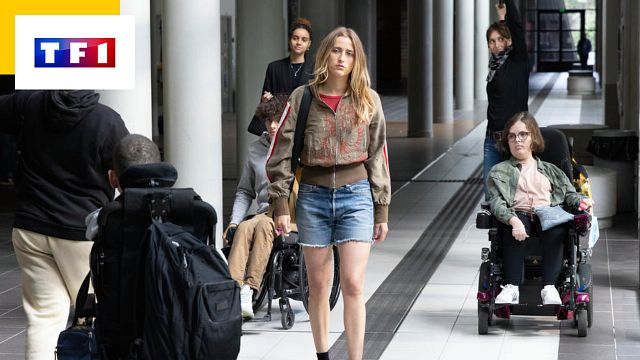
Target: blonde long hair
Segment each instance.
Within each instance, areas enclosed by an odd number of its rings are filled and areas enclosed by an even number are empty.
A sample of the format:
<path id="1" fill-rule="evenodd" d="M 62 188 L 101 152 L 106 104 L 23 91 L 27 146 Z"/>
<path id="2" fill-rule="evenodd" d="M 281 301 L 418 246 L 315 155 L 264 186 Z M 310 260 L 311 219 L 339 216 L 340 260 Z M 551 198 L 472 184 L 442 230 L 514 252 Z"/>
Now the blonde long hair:
<path id="1" fill-rule="evenodd" d="M 328 66 L 328 61 L 331 50 L 333 48 L 336 38 L 342 36 L 351 39 L 355 52 L 354 65 L 349 76 L 349 91 L 351 94 L 356 112 L 358 123 L 368 123 L 377 109 L 370 91 L 370 84 L 371 84 L 366 57 L 362 43 L 357 34 L 353 29 L 344 27 L 338 27 L 328 34 L 322 41 L 317 52 L 316 57 L 314 73 L 314 78 L 309 84 L 316 88 L 327 81 L 329 75 Z"/>

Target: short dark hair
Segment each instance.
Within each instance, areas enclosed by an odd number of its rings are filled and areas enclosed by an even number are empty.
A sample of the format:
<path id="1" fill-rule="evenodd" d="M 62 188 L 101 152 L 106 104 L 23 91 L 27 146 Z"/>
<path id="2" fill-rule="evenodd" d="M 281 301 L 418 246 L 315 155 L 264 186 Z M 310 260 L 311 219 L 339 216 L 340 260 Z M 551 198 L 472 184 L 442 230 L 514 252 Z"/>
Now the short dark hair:
<path id="1" fill-rule="evenodd" d="M 161 157 L 159 149 L 155 143 L 144 136 L 137 134 L 129 134 L 120 140 L 114 149 L 113 158 L 113 169 L 118 177 L 129 167 L 133 165 L 137 165 L 155 163 L 161 162 Z"/>
<path id="2" fill-rule="evenodd" d="M 488 43 L 490 38 L 491 33 L 495 31 L 499 33 L 505 40 L 512 40 L 512 36 L 508 26 L 507 26 L 505 22 L 493 22 L 486 31 L 486 39 Z"/>
<path id="3" fill-rule="evenodd" d="M 288 98 L 287 94 L 278 94 L 273 96 L 270 100 L 261 102 L 257 107 L 255 115 L 259 118 L 264 121 L 271 119 L 276 116 L 280 117 L 286 106 Z"/>
<path id="4" fill-rule="evenodd" d="M 526 127 L 530 134 L 532 140 L 531 149 L 534 154 L 539 154 L 543 152 L 545 147 L 545 143 L 538 124 L 535 118 L 529 112 L 520 112 L 512 116 L 506 124 L 502 133 L 502 144 L 505 151 L 509 152 L 508 135 L 511 128 L 515 123 L 519 121 L 525 124 Z"/>

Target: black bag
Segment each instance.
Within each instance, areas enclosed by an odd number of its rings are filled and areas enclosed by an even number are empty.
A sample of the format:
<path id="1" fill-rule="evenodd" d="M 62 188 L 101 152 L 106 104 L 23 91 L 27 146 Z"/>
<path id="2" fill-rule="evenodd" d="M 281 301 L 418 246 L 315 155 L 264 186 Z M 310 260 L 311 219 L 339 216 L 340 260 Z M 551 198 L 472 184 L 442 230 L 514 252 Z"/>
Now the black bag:
<path id="1" fill-rule="evenodd" d="M 147 276 L 141 267 L 147 257 L 146 250 L 146 235 L 154 218 L 175 224 L 192 235 L 202 244 L 214 243 L 215 226 L 217 222 L 216 214 L 213 208 L 205 202 L 191 189 L 177 189 L 153 187 L 148 186 L 170 186 L 176 181 L 177 173 L 170 164 L 131 165 L 120 177 L 124 190 L 121 196 L 108 204 L 102 209 L 98 218 L 101 233 L 95 240 L 91 255 L 91 273 L 97 300 L 95 327 L 99 350 L 104 360 L 133 359 L 142 359 L 142 339 L 145 334 L 145 305 L 148 300 L 145 295 L 144 286 Z"/>
<path id="2" fill-rule="evenodd" d="M 100 360 L 95 333 L 95 329 L 91 326 L 74 325 L 60 333 L 56 348 L 56 360 Z"/>
<path id="3" fill-rule="evenodd" d="M 88 274 L 80 288 L 76 301 L 74 316 L 72 326 L 60 333 L 58 339 L 56 347 L 56 359 L 61 360 L 100 360 L 99 354 L 92 317 L 94 309 L 93 306 L 94 300 L 91 296 L 88 303 L 87 299 L 88 295 L 89 276 Z M 82 317 L 86 318 L 84 324 L 80 325 L 78 320 Z"/>
<path id="4" fill-rule="evenodd" d="M 190 233 L 171 223 L 154 222 L 149 228 L 143 250 L 145 260 L 141 265 L 144 272 L 144 315 L 142 345 L 142 358 L 147 359 L 236 359 L 240 349 L 241 324 L 240 291 L 238 284 L 231 278 L 226 263 L 215 249 L 204 244 Z"/>

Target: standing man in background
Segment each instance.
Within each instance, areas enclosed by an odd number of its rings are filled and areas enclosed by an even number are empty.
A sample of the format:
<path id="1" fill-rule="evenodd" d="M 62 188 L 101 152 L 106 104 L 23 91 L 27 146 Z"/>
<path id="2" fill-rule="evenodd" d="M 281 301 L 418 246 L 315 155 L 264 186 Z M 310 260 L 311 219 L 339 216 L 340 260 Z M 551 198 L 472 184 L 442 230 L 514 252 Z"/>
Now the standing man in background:
<path id="1" fill-rule="evenodd" d="M 586 36 L 584 32 L 583 32 L 580 39 L 577 44 L 577 52 L 580 59 L 581 67 L 583 70 L 587 69 L 587 65 L 589 54 L 592 49 L 592 45 L 590 41 Z"/>
<path id="2" fill-rule="evenodd" d="M 10 95 L 0 96 L 0 132 L 16 135 L 19 153 L 15 181 L 18 197 L 11 239 L 21 269 L 23 304 L 27 320 L 26 339 L 26 360 L 52 360 L 59 332 L 65 329 L 71 304 L 75 302 L 78 290 L 89 269 L 89 258 L 92 242 L 86 241 L 84 219 L 91 212 L 111 201 L 115 193 L 108 180 L 108 170 L 112 168 L 112 155 L 115 144 L 129 132 L 119 114 L 98 102 L 100 95 L 91 90 L 51 90 L 47 91 L 19 91 Z"/>

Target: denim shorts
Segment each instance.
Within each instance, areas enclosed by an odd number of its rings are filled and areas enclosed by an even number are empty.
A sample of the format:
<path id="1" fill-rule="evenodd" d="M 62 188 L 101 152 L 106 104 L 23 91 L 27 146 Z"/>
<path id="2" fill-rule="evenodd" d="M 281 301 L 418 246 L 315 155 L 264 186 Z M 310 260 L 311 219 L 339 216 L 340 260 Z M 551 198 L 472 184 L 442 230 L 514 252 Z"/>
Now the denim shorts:
<path id="1" fill-rule="evenodd" d="M 330 245 L 350 241 L 373 242 L 374 209 L 370 185 L 368 180 L 362 180 L 357 182 L 345 185 L 334 189 L 310 184 L 300 183 L 296 208 L 296 216 L 299 235 L 299 244 L 312 247 L 326 247 Z"/>

